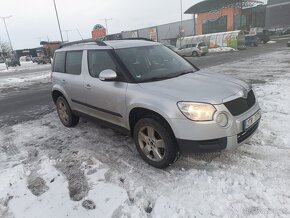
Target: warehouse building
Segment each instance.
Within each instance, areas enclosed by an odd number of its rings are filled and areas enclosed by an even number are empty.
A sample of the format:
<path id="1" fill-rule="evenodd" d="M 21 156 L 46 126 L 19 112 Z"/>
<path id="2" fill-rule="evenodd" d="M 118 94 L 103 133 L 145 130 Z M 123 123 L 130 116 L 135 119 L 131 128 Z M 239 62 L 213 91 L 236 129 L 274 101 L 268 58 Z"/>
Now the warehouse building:
<path id="1" fill-rule="evenodd" d="M 279 28 L 283 29 L 288 27 L 289 29 L 290 27 L 290 0 L 268 0 L 268 3 L 266 9 L 266 28 L 269 29 L 279 29 Z"/>
<path id="2" fill-rule="evenodd" d="M 164 44 L 170 44 L 175 45 L 178 38 L 187 36 L 191 36 L 195 35 L 196 23 L 194 19 L 190 19 L 188 20 L 180 21 L 151 27 L 139 29 L 128 31 L 124 31 L 120 33 L 108 35 L 107 38 L 110 39 L 134 38 L 138 37 L 142 38 L 146 38 L 163 43 Z"/>

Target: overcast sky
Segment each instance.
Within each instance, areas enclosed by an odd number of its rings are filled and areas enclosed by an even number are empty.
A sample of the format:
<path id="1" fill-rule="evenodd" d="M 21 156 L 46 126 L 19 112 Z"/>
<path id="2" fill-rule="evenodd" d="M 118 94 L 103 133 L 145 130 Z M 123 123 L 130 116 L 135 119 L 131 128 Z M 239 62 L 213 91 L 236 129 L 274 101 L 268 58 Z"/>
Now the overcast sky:
<path id="1" fill-rule="evenodd" d="M 90 38 L 92 29 L 95 24 L 100 24 L 105 25 L 103 18 L 113 18 L 108 23 L 109 33 L 117 33 L 126 30 L 130 30 L 172 22 L 180 20 L 180 0 L 56 0 L 61 26 L 63 30 L 72 30 L 68 33 L 70 41 L 79 40 L 80 37 L 76 29 L 78 28 L 84 38 Z M 14 49 L 31 48 L 38 47 L 40 40 L 60 40 L 60 38 L 54 9 L 53 0 L 0 0 L 0 16 L 7 16 L 12 15 L 12 17 L 6 21 Z M 4 21 L 0 20 L 0 37 L 2 41 L 8 41 L 3 22 Z M 201 0 L 183 0 L 183 12 L 191 6 Z M 183 19 L 191 19 L 192 15 L 183 15 Z M 65 32 L 63 35 L 65 41 L 67 38 Z"/>

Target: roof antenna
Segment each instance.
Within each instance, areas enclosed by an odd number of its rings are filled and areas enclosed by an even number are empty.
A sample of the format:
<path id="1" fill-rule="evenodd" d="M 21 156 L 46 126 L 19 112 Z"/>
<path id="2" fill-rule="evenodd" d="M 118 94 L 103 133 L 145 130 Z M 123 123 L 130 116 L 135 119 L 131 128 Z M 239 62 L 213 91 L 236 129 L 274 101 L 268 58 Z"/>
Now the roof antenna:
<path id="1" fill-rule="evenodd" d="M 76 28 L 77 31 L 81 39 L 83 40 L 83 38 L 78 28 Z"/>

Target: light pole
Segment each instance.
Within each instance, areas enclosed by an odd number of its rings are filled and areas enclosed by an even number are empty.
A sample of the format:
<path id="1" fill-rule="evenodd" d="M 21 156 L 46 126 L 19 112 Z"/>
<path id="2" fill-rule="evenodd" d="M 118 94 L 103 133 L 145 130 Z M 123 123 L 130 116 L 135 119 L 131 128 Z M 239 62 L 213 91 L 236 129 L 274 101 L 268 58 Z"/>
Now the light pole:
<path id="1" fill-rule="evenodd" d="M 60 24 L 58 14 L 56 5 L 55 0 L 53 0 L 55 11 L 57 19 L 59 31 L 60 33 L 62 43 L 63 42 L 63 38 Z"/>
<path id="2" fill-rule="evenodd" d="M 64 33 L 65 31 L 67 38 L 68 43 L 69 41 L 69 34 L 67 34 L 73 30 L 63 30 Z"/>
<path id="3" fill-rule="evenodd" d="M 181 28 L 183 24 L 183 0 L 180 0 L 180 4 L 181 14 Z"/>
<path id="4" fill-rule="evenodd" d="M 10 37 L 7 26 L 6 21 L 6 19 L 8 19 L 12 17 L 13 16 L 7 16 L 5 17 L 0 17 L 2 20 L 3 18 L 3 20 L 5 27 L 9 42 L 12 52 L 13 52 L 13 49 Z"/>
<path id="5" fill-rule="evenodd" d="M 99 19 L 105 21 L 106 31 L 106 35 L 108 35 L 108 21 L 111 21 L 113 19 L 111 18 L 108 19 L 106 18 L 102 19 Z"/>

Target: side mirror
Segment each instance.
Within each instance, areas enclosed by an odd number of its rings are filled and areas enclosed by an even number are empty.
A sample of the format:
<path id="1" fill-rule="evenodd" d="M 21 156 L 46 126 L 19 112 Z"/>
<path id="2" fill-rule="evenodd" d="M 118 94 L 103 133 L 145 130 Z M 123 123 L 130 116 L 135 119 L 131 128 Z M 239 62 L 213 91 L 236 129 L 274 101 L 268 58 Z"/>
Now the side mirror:
<path id="1" fill-rule="evenodd" d="M 113 81 L 117 78 L 117 74 L 114 70 L 110 69 L 105 69 L 107 70 L 103 70 L 99 75 L 99 79 L 102 81 Z"/>

